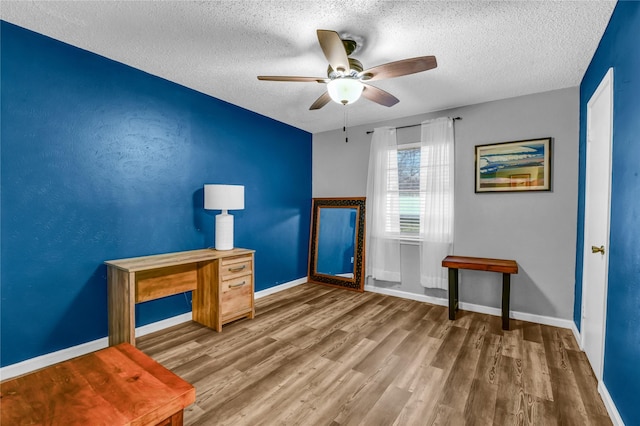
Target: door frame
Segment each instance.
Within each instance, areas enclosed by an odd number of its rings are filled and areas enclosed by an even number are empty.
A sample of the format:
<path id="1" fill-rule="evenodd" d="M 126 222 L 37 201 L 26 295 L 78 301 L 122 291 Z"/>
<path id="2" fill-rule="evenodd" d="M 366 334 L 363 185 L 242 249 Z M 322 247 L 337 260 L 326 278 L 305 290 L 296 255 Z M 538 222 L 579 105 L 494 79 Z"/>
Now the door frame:
<path id="1" fill-rule="evenodd" d="M 590 244 L 588 240 L 587 227 L 589 220 L 589 192 L 588 194 L 590 176 L 589 169 L 589 157 L 590 153 L 589 142 L 592 104 L 607 90 L 610 99 L 609 138 L 609 162 L 606 228 L 604 244 L 606 248 L 604 263 L 604 298 L 602 304 L 603 319 L 601 332 L 602 342 L 600 361 L 601 365 L 591 367 L 599 383 L 603 380 L 607 313 L 609 263 L 610 245 L 611 195 L 612 169 L 613 137 L 613 67 L 609 69 L 587 103 L 586 135 L 585 196 L 583 244 L 582 287 L 581 316 L 581 350 L 585 349 L 585 341 L 587 333 L 583 331 L 585 314 L 585 285 L 586 281 L 585 274 L 588 257 L 593 255 L 590 251 Z"/>

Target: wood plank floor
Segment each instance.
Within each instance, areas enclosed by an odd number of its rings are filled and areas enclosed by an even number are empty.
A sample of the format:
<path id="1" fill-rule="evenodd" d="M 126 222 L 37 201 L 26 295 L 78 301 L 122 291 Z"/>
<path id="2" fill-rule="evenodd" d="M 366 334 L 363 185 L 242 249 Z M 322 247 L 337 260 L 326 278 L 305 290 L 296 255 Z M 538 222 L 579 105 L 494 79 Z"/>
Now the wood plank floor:
<path id="1" fill-rule="evenodd" d="M 225 326 L 221 334 L 194 323 L 187 323 L 137 339 L 137 347 L 196 387 L 196 402 L 185 411 L 185 425 L 465 425 L 611 425 L 610 420 L 596 388 L 597 383 L 584 353 L 580 351 L 570 330 L 513 320 L 510 331 L 502 331 L 500 317 L 461 311 L 456 321 L 449 321 L 445 307 L 371 293 L 358 293 L 312 284 L 306 284 L 257 300 L 255 320 L 241 320 Z"/>

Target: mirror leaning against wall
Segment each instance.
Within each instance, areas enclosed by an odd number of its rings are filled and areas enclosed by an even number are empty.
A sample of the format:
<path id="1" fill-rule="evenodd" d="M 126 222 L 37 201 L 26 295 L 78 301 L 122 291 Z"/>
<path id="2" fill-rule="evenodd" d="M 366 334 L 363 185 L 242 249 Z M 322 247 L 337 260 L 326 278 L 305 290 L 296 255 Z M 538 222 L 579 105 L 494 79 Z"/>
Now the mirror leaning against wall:
<path id="1" fill-rule="evenodd" d="M 309 281 L 348 289 L 360 292 L 364 291 L 364 270 L 365 220 L 365 198 L 360 196 L 355 198 L 313 198 L 310 246 L 309 255 Z"/>

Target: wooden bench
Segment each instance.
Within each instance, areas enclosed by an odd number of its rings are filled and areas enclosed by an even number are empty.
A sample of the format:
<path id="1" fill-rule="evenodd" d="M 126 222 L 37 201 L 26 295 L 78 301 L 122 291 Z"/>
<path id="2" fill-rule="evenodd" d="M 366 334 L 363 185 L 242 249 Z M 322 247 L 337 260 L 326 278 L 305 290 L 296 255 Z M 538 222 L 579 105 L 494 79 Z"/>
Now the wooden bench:
<path id="1" fill-rule="evenodd" d="M 183 424 L 183 409 L 195 401 L 194 387 L 128 343 L 123 343 L 67 361 L 0 383 L 0 424 L 5 425 L 111 425 L 148 425 L 179 426 Z"/>
<path id="2" fill-rule="evenodd" d="M 455 314 L 458 309 L 459 300 L 458 283 L 458 269 L 477 270 L 495 272 L 503 273 L 502 300 L 502 329 L 509 330 L 510 281 L 510 274 L 518 274 L 518 267 L 516 261 L 510 260 L 470 257 L 454 256 L 447 256 L 442 262 L 442 266 L 448 268 L 449 278 L 449 320 L 455 320 Z"/>

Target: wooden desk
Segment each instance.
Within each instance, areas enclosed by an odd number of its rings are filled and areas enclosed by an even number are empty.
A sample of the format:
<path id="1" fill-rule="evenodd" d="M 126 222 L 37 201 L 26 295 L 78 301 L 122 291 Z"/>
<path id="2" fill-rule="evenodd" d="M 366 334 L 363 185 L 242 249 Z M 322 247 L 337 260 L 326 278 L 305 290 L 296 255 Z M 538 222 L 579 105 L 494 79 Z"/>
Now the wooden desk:
<path id="1" fill-rule="evenodd" d="M 449 268 L 449 320 L 455 320 L 455 314 L 458 309 L 459 300 L 458 283 L 458 269 L 477 270 L 495 272 L 501 272 L 503 275 L 502 300 L 502 329 L 509 330 L 510 281 L 510 273 L 518 274 L 518 267 L 516 261 L 512 260 L 495 259 L 471 257 L 451 256 L 447 256 L 442 262 L 442 266 Z"/>
<path id="2" fill-rule="evenodd" d="M 206 249 L 106 261 L 108 278 L 109 346 L 125 342 L 135 346 L 135 304 L 193 290 L 192 306 L 193 320 L 220 332 L 223 324 L 244 317 L 254 318 L 254 270 L 253 250 L 236 248 L 231 250 L 221 251 Z"/>
<path id="3" fill-rule="evenodd" d="M 195 388 L 131 345 L 124 343 L 41 369 L 35 372 L 0 383 L 0 425 L 49 425 L 53 426 L 86 425 L 150 425 L 177 426 L 183 424 L 183 409 L 195 401 Z"/>

